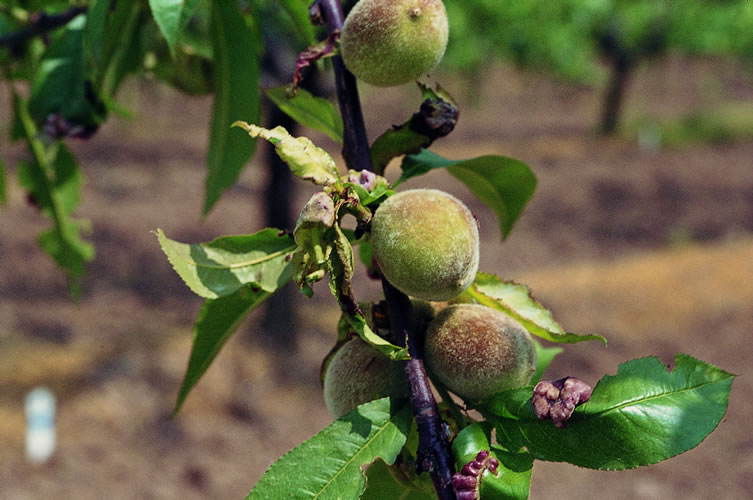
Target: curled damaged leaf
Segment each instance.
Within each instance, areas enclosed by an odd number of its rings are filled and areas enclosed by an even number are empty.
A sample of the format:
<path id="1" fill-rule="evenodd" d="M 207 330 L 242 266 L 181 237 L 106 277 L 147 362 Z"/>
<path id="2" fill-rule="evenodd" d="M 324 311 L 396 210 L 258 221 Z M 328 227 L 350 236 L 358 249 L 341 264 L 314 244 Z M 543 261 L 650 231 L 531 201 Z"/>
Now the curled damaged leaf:
<path id="1" fill-rule="evenodd" d="M 565 377 L 554 381 L 542 381 L 537 384 L 533 391 L 532 404 L 536 415 L 540 420 L 551 419 L 556 427 L 561 429 L 566 427 L 566 422 L 570 417 L 577 406 L 586 402 L 591 398 L 592 388 L 581 380 L 574 377 Z"/>
<path id="2" fill-rule="evenodd" d="M 532 334 L 551 342 L 562 343 L 574 343 L 593 340 L 599 340 L 606 345 L 607 341 L 604 337 L 597 335 L 581 335 L 565 332 L 562 328 L 553 318 L 551 312 L 535 299 L 527 286 L 510 281 L 504 281 L 492 274 L 479 272 L 472 286 L 465 292 L 478 303 L 505 313 L 517 320 Z"/>
<path id="3" fill-rule="evenodd" d="M 292 84 L 288 92 L 289 96 L 294 96 L 303 80 L 302 70 L 318 60 L 334 56 L 336 47 L 340 37 L 340 31 L 333 31 L 328 35 L 326 39 L 319 43 L 306 49 L 299 54 L 297 60 Z"/>
<path id="4" fill-rule="evenodd" d="M 436 91 L 420 83 L 419 84 L 423 100 L 418 112 L 414 113 L 411 119 L 401 125 L 397 125 L 388 130 L 375 140 L 371 149 L 372 162 L 376 172 L 383 172 L 388 163 L 394 158 L 406 154 L 415 154 L 420 152 L 422 148 L 428 148 L 435 140 L 446 136 L 453 131 L 457 123 L 459 112 L 452 97 L 439 86 Z"/>
<path id="5" fill-rule="evenodd" d="M 311 140 L 305 137 L 293 137 L 283 127 L 279 126 L 271 130 L 241 121 L 237 121 L 231 126 L 241 128 L 247 131 L 249 135 L 254 138 L 260 137 L 274 144 L 277 154 L 290 168 L 293 174 L 301 178 L 322 186 L 339 185 L 340 181 L 340 176 L 334 161 L 327 152 L 313 144 Z"/>
<path id="6" fill-rule="evenodd" d="M 336 211 L 335 205 L 330 195 L 321 191 L 314 194 L 304 207 L 299 216 L 294 231 L 294 239 L 299 248 L 293 258 L 294 279 L 305 295 L 310 297 L 313 293 L 311 284 L 322 279 L 325 275 L 326 261 L 332 249 L 332 244 L 327 238 L 326 233 L 335 225 Z"/>
<path id="7" fill-rule="evenodd" d="M 463 466 L 460 472 L 453 475 L 452 480 L 452 485 L 458 500 L 480 500 L 480 478 L 484 472 L 488 471 L 493 475 L 498 475 L 499 462 L 495 457 L 491 456 L 489 450 L 483 450 L 478 453 L 474 459 Z"/>
<path id="8" fill-rule="evenodd" d="M 525 451 L 506 451 L 490 444 L 492 425 L 487 422 L 476 422 L 461 430 L 452 444 L 453 454 L 458 465 L 467 464 L 462 467 L 460 472 L 454 475 L 452 481 L 457 498 L 461 500 L 485 498 L 528 499 L 533 461 L 533 457 Z"/>

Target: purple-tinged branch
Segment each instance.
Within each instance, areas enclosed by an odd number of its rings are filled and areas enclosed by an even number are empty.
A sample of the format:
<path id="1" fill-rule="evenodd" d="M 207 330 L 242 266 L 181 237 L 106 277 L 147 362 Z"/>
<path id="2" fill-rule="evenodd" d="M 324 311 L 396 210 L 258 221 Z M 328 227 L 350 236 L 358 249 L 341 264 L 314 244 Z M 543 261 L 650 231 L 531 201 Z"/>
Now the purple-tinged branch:
<path id="1" fill-rule="evenodd" d="M 438 406 L 433 396 L 427 375 L 423 363 L 423 353 L 416 340 L 416 334 L 412 319 L 412 303 L 407 296 L 393 287 L 386 279 L 381 280 L 387 303 L 390 324 L 394 342 L 401 346 L 406 345 L 412 359 L 405 361 L 404 369 L 410 386 L 410 400 L 416 421 L 419 438 L 416 467 L 418 472 L 429 472 L 440 500 L 456 499 L 451 483 L 453 464 L 450 451 L 450 446 L 443 428 Z"/>
<path id="2" fill-rule="evenodd" d="M 33 15 L 30 24 L 25 28 L 15 32 L 0 37 L 0 47 L 7 46 L 12 48 L 18 47 L 30 39 L 48 32 L 65 25 L 73 19 L 86 11 L 87 7 L 72 7 L 60 13 L 51 15 L 52 14 L 41 13 Z"/>
<path id="3" fill-rule="evenodd" d="M 343 156 L 348 167 L 355 170 L 373 170 L 366 131 L 355 77 L 345 67 L 342 59 L 339 55 L 332 58 L 335 76 L 336 90 L 341 114 L 344 122 L 343 151 Z M 342 29 L 344 18 L 342 7 L 339 0 L 315 0 L 318 7 L 315 11 L 320 13 L 330 34 L 338 32 Z"/>

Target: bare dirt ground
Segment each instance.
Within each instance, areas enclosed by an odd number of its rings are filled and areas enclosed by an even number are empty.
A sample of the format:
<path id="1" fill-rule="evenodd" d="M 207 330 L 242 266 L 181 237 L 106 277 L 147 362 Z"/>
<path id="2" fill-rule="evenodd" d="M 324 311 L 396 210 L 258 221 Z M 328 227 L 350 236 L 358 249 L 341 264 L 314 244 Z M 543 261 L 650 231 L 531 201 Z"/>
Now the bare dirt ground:
<path id="1" fill-rule="evenodd" d="M 79 214 L 92 220 L 97 254 L 84 281 L 81 302 L 72 304 L 62 275 L 36 246 L 36 234 L 48 225 L 13 186 L 8 206 L 0 209 L 0 498 L 243 498 L 271 461 L 330 422 L 318 383 L 318 364 L 333 342 L 337 313 L 323 286 L 312 301 L 300 298 L 297 354 L 285 360 L 262 346 L 261 314 L 256 313 L 222 352 L 175 419 L 169 416 L 189 356 L 192 322 L 201 302 L 184 287 L 161 254 L 152 231 L 159 227 L 176 240 L 204 241 L 223 234 L 254 232 L 264 226 L 260 196 L 267 177 L 257 159 L 205 220 L 200 223 L 209 101 L 181 98 L 153 84 L 133 85 L 122 99 L 139 114 L 133 121 L 111 120 L 91 142 L 73 144 L 88 179 Z M 605 334 L 610 345 L 574 345 L 549 368 L 551 379 L 571 373 L 593 383 L 628 359 L 656 354 L 670 366 L 675 352 L 686 352 L 737 374 L 729 410 L 719 428 L 698 448 L 656 466 L 622 473 L 593 472 L 564 464 L 536 463 L 531 498 L 748 498 L 753 487 L 753 441 L 749 406 L 753 385 L 753 142 L 695 145 L 679 149 L 642 152 L 630 138 L 602 139 L 592 133 L 600 102 L 594 90 L 500 68 L 479 85 L 452 79 L 447 86 L 459 100 L 463 116 L 454 134 L 436 145 L 436 151 L 453 159 L 495 153 L 519 158 L 530 164 L 540 180 L 538 190 L 510 238 L 501 244 L 494 217 L 446 174 L 440 172 L 412 182 L 447 189 L 470 203 L 483 228 L 482 268 L 528 284 L 569 331 Z M 634 82 L 627 107 L 630 118 L 672 119 L 692 110 L 753 101 L 751 78 L 732 65 L 672 59 L 645 69 Z M 58 399 L 58 451 L 48 465 L 32 467 L 24 462 L 23 396 L 40 383 L 53 389 Z M 413 109 L 419 94 L 409 87 L 381 94 L 364 88 L 370 136 L 406 118 L 401 102 Z M 22 148 L 2 142 L 2 156 L 9 165 L 24 155 Z M 301 185 L 294 203 L 300 207 L 310 191 Z"/>

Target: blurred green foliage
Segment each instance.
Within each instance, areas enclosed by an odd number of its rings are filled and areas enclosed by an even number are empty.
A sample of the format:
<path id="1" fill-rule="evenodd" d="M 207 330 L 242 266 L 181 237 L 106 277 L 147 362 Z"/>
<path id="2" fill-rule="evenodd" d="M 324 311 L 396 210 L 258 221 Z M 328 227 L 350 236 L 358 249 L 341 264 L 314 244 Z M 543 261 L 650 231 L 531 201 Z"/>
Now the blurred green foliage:
<path id="1" fill-rule="evenodd" d="M 529 0 L 522 1 L 503 0 L 445 0 L 451 25 L 451 37 L 444 65 L 464 71 L 473 70 L 478 72 L 491 60 L 506 60 L 525 67 L 548 70 L 569 79 L 585 82 L 593 82 L 600 74 L 599 56 L 603 53 L 603 39 L 608 34 L 619 39 L 619 43 L 629 50 L 641 50 L 660 34 L 662 39 L 661 50 L 676 50 L 692 54 L 743 57 L 753 62 L 753 2 L 746 0 Z"/>

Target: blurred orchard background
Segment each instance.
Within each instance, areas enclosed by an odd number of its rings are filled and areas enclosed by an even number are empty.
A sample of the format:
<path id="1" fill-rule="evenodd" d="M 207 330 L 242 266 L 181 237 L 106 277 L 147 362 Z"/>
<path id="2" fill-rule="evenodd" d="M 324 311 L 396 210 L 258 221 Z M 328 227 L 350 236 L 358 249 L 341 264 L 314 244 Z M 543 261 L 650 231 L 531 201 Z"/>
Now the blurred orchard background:
<path id="1" fill-rule="evenodd" d="M 531 498 L 746 498 L 753 489 L 753 441 L 749 403 L 753 395 L 753 4 L 748 0 L 528 0 L 445 0 L 452 27 L 447 56 L 431 76 L 456 98 L 461 114 L 456 130 L 432 149 L 451 159 L 498 153 L 526 161 L 538 176 L 538 190 L 509 238 L 502 243 L 494 216 L 444 171 L 405 183 L 445 189 L 469 203 L 482 227 L 481 268 L 528 285 L 568 331 L 603 334 L 610 345 L 571 345 L 549 368 L 548 379 L 572 374 L 593 383 L 628 359 L 656 354 L 670 366 L 675 352 L 685 352 L 736 374 L 729 410 L 718 429 L 694 450 L 656 466 L 622 473 L 595 472 L 560 464 L 536 463 Z M 312 190 L 288 178 L 263 145 L 208 213 L 204 193 L 217 65 L 207 41 L 209 2 L 201 3 L 171 52 L 149 14 L 147 2 L 129 2 L 141 10 L 133 34 L 141 42 L 133 65 L 106 97 L 110 117 L 81 123 L 90 138 L 63 138 L 85 178 L 75 216 L 91 222 L 83 236 L 96 250 L 79 281 L 79 300 L 72 299 L 66 274 L 38 247 L 38 235 L 51 224 L 21 188 L 18 163 L 29 159 L 28 148 L 18 136 L 10 83 L 22 97 L 33 93 L 27 65 L 67 30 L 60 27 L 20 44 L 12 36 L 34 23 L 41 12 L 55 15 L 73 8 L 68 2 L 1 1 L 0 10 L 0 190 L 0 478 L 0 498 L 237 498 L 245 495 L 271 462 L 330 422 L 319 388 L 319 363 L 334 342 L 338 311 L 323 284 L 309 300 L 291 287 L 240 326 L 175 418 L 170 416 L 190 352 L 192 323 L 202 302 L 178 278 L 162 254 L 153 231 L 160 227 L 173 239 L 195 243 L 226 234 L 248 234 L 269 225 L 290 228 Z M 307 45 L 285 5 L 294 1 L 238 3 L 265 41 L 260 82 L 267 89 L 289 83 L 296 53 Z M 37 385 L 51 389 L 57 401 L 55 454 L 42 465 L 26 460 L 24 398 Z M 421 93 L 411 85 L 381 90 L 363 84 L 361 91 L 370 139 L 418 109 Z M 312 91 L 332 97 L 331 71 L 325 62 L 309 78 Z M 339 146 L 319 132 L 297 128 L 337 157 Z M 261 123 L 287 123 L 273 104 L 263 101 Z M 377 286 L 367 282 L 365 298 L 377 299 Z M 386 171 L 393 180 L 399 171 L 396 164 Z"/>

